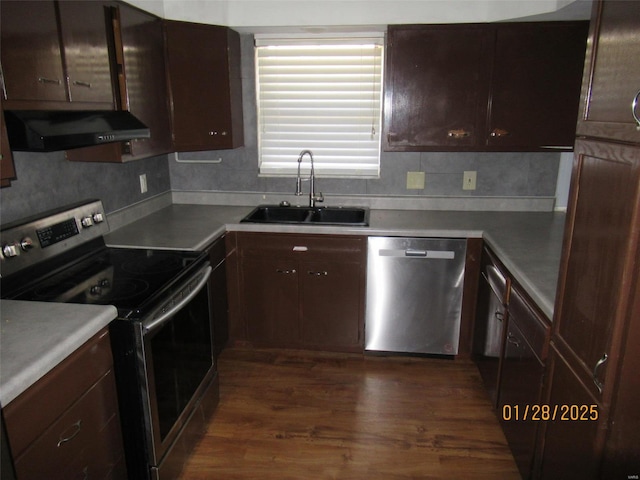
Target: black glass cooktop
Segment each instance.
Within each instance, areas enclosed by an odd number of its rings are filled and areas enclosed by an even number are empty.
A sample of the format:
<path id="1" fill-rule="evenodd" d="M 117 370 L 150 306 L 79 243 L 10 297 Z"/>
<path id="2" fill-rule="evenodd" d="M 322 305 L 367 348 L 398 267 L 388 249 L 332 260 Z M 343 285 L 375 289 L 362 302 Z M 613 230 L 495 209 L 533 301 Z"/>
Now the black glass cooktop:
<path id="1" fill-rule="evenodd" d="M 200 264 L 206 262 L 206 254 L 199 252 L 119 248 L 106 248 L 51 274 L 45 275 L 38 281 L 9 298 L 20 300 L 109 305 L 115 305 L 121 318 L 126 318 L 139 313 L 166 295 L 176 284 L 196 270 Z"/>

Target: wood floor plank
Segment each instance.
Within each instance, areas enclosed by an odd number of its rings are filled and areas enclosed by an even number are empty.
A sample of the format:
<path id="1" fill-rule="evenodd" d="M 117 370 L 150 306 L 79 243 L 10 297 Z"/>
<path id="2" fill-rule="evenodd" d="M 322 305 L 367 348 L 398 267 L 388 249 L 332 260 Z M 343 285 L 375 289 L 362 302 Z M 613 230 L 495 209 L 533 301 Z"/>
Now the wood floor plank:
<path id="1" fill-rule="evenodd" d="M 181 480 L 240 479 L 342 479 L 393 480 L 420 479 L 447 480 L 461 478 L 513 480 L 521 478 L 475 367 L 470 361 L 411 357 L 392 357 L 285 350 L 231 348 L 224 351 L 219 361 L 220 383 L 220 403 L 206 434 L 190 458 L 181 476 Z"/>

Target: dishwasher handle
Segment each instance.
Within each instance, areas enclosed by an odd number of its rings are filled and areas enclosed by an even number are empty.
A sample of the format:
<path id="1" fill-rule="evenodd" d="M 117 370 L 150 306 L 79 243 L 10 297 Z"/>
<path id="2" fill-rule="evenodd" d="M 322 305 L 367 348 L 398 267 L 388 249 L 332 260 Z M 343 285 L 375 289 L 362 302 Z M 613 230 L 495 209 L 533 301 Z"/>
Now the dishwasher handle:
<path id="1" fill-rule="evenodd" d="M 407 248 L 409 249 L 379 249 L 379 256 L 392 257 L 396 257 L 415 258 L 419 259 L 423 258 L 430 259 L 455 259 L 455 252 L 447 250 L 424 250 Z"/>

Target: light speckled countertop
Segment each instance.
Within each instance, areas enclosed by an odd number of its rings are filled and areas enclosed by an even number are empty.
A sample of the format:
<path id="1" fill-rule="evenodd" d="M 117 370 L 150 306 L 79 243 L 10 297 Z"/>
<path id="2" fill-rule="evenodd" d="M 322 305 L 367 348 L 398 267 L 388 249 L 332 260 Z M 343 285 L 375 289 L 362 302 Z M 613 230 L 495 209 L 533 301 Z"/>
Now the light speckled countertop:
<path id="1" fill-rule="evenodd" d="M 52 369 L 114 319 L 118 315 L 114 306 L 106 306 L 2 300 L 0 304 L 1 321 L 0 326 L 0 405 L 5 406 Z"/>
<path id="2" fill-rule="evenodd" d="M 314 233 L 360 235 L 484 238 L 517 280 L 548 317 L 552 319 L 560 259 L 565 214 L 552 212 L 482 212 L 406 210 L 371 210 L 369 227 L 324 226 L 312 225 L 251 224 L 238 222 L 254 207 L 174 204 L 108 234 L 105 241 L 111 246 L 200 250 L 226 231 L 243 231 L 289 233 Z"/>
<path id="3" fill-rule="evenodd" d="M 227 231 L 243 231 L 289 233 L 314 233 L 377 236 L 401 236 L 475 238 L 484 238 L 515 278 L 548 317 L 552 319 L 565 218 L 565 214 L 548 212 L 481 212 L 402 210 L 371 210 L 370 227 L 317 226 L 248 224 L 239 222 L 254 207 L 173 204 L 114 231 L 106 236 L 107 245 L 118 247 L 153 248 L 185 250 L 201 250 Z M 0 405 L 6 405 L 117 316 L 116 308 L 109 306 L 63 304 L 1 300 L 0 305 L 1 322 L 0 349 Z"/>

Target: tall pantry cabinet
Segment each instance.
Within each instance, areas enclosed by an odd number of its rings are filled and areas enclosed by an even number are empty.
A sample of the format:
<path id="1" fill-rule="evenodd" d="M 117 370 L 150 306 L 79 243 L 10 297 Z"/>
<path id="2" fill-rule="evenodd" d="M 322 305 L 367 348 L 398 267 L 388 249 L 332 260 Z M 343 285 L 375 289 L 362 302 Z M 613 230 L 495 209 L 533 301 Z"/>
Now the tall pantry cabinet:
<path id="1" fill-rule="evenodd" d="M 575 411 L 564 418 L 559 415 L 545 423 L 542 456 L 539 463 L 540 477 L 544 479 L 592 479 L 637 478 L 640 473 L 640 410 L 637 405 L 640 397 L 640 292 L 640 104 L 640 2 L 599 0 L 594 3 L 582 90 L 570 196 L 551 343 L 549 376 L 546 388 L 546 404 Z"/>

